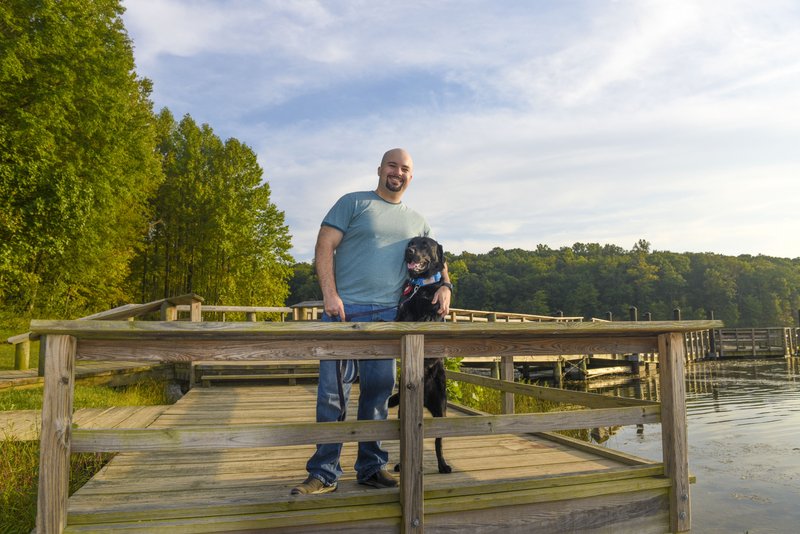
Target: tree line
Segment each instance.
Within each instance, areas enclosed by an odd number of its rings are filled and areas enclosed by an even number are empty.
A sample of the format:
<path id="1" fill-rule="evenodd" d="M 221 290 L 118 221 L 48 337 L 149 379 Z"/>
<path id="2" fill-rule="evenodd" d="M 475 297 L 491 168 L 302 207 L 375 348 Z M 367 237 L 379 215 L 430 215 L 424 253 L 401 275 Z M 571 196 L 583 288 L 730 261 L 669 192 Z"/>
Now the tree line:
<path id="1" fill-rule="evenodd" d="M 0 311 L 67 317 L 112 307 L 124 302 L 145 301 L 191 292 L 199 293 L 211 304 L 284 304 L 291 275 L 290 238 L 283 214 L 270 200 L 270 190 L 252 149 L 234 138 L 222 141 L 207 124 L 199 125 L 187 114 L 178 122 L 166 108 L 155 114 L 151 99 L 152 83 L 136 74 L 131 42 L 124 28 L 120 0 L 71 0 L 49 1 L 9 0 L 0 5 Z"/>
<path id="2" fill-rule="evenodd" d="M 577 243 L 572 246 L 555 249 L 540 245 L 534 250 L 496 248 L 486 253 L 447 254 L 450 273 L 455 289 L 453 306 L 460 308 L 549 315 L 562 313 L 566 316 L 607 319 L 609 312 L 613 320 L 629 320 L 631 307 L 636 307 L 641 321 L 648 312 L 653 320 L 672 320 L 674 309 L 680 309 L 681 319 L 705 319 L 712 315 L 730 327 L 789 326 L 796 324 L 800 298 L 800 258 L 792 259 L 745 255 L 733 257 L 710 253 L 677 253 L 665 251 L 651 251 L 649 242 L 641 240 L 629 250 L 613 245 Z M 290 299 L 292 303 L 320 298 L 312 264 L 295 264 Z"/>

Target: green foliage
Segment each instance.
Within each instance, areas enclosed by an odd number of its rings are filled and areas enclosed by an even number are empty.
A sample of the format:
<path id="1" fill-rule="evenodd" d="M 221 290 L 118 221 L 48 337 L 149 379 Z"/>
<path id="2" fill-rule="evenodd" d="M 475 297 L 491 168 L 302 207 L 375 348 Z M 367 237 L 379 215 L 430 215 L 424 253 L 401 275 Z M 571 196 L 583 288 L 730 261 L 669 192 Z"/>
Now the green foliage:
<path id="1" fill-rule="evenodd" d="M 10 308 L 66 316 L 88 308 L 109 307 L 124 299 L 121 283 L 128 274 L 128 264 L 147 220 L 146 200 L 162 177 L 158 160 L 152 149 L 155 143 L 149 81 L 136 77 L 131 44 L 122 22 L 119 0 L 46 0 L 40 1 L 10 0 L 0 5 L 0 129 L 0 301 Z"/>
<path id="2" fill-rule="evenodd" d="M 459 308 L 548 315 L 561 311 L 567 316 L 606 318 L 607 312 L 611 312 L 614 320 L 628 320 L 630 306 L 636 306 L 641 321 L 649 311 L 653 320 L 671 320 L 675 309 L 680 309 L 682 319 L 705 319 L 711 311 L 729 327 L 791 326 L 795 324 L 800 303 L 800 260 L 748 255 L 733 257 L 707 253 L 676 253 L 665 251 L 651 251 L 648 241 L 640 240 L 629 252 L 617 246 L 579 243 L 556 250 L 540 245 L 535 251 L 494 249 L 484 254 L 462 253 L 458 255 L 448 254 L 448 264 L 455 287 L 455 296 L 451 306 Z M 296 264 L 295 278 L 309 284 L 310 264 Z"/>
<path id="3" fill-rule="evenodd" d="M 159 145 L 165 179 L 151 201 L 153 215 L 141 251 L 133 261 L 130 282 L 131 291 L 144 301 L 193 292 L 204 296 L 207 304 L 282 305 L 288 294 L 288 281 L 291 275 L 290 236 L 281 211 L 271 202 L 269 184 L 261 181 L 263 173 L 252 150 L 234 138 L 222 142 L 208 125 L 198 126 L 188 114 L 177 124 L 167 109 L 158 115 Z"/>
<path id="4" fill-rule="evenodd" d="M 579 243 L 556 250 L 541 246 L 534 251 L 494 249 L 485 254 L 450 255 L 450 264 L 460 264 L 454 307 L 551 315 L 560 309 L 568 316 L 605 318 L 608 311 L 617 320 L 628 320 L 630 306 L 638 307 L 640 320 L 646 312 L 651 312 L 653 320 L 671 320 L 674 308 L 680 308 L 683 319 L 705 319 L 710 310 L 729 327 L 794 325 L 796 311 L 800 305 L 800 259 L 744 256 L 732 257 L 708 253 L 679 253 L 651 251 L 648 241 L 640 240 L 629 252 L 617 246 Z"/>
<path id="5" fill-rule="evenodd" d="M 291 304 L 295 304 L 306 301 L 315 301 L 322 300 L 322 294 L 318 279 L 313 265 L 306 263 L 297 263 L 292 267 L 293 275 L 289 283 L 290 289 L 290 293 L 287 302 Z"/>

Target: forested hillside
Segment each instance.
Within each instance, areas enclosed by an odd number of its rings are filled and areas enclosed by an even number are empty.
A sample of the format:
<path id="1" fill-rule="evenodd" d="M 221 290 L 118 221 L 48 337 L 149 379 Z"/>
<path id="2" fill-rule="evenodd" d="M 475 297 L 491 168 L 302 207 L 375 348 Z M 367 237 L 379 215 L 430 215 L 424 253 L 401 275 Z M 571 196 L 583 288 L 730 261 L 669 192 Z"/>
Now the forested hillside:
<path id="1" fill-rule="evenodd" d="M 775 326 L 796 324 L 800 297 L 800 258 L 786 259 L 762 256 L 725 256 L 709 253 L 679 253 L 650 250 L 649 242 L 640 241 L 629 251 L 618 246 L 580 243 L 555 250 L 542 245 L 532 251 L 496 248 L 485 254 L 448 254 L 449 267 L 455 286 L 454 306 L 460 308 L 554 315 L 558 310 L 569 316 L 605 318 L 609 311 L 615 320 L 628 320 L 630 306 L 638 308 L 640 320 L 648 311 L 654 320 L 671 320 L 674 308 L 679 308 L 683 319 L 705 319 L 711 311 L 728 326 Z M 296 265 L 289 303 L 319 297 L 309 264 Z"/>

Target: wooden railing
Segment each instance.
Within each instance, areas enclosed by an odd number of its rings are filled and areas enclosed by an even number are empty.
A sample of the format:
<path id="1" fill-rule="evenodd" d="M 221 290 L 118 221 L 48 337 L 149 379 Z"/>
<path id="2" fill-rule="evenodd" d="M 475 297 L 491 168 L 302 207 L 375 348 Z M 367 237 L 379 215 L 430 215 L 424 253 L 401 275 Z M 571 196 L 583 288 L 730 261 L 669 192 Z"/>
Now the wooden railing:
<path id="1" fill-rule="evenodd" d="M 798 355 L 798 345 L 797 330 L 793 328 L 774 327 L 772 328 L 736 328 L 713 330 L 713 336 L 717 356 L 722 357 L 794 356 Z"/>
<path id="2" fill-rule="evenodd" d="M 203 298 L 195 294 L 188 294 L 179 296 L 162 299 L 143 304 L 128 304 L 77 319 L 79 320 L 131 320 L 135 318 L 158 312 L 162 321 L 172 321 L 177 319 L 178 311 L 181 307 L 190 312 L 190 321 L 201 321 L 200 308 Z M 38 340 L 38 334 L 28 332 L 8 338 L 6 342 L 15 346 L 15 370 L 28 370 L 29 362 L 31 341 Z M 43 351 L 40 345 L 39 370 L 39 376 L 43 376 L 44 368 L 44 358 Z"/>
<path id="3" fill-rule="evenodd" d="M 664 471 L 670 482 L 670 529 L 675 532 L 689 531 L 691 523 L 689 495 L 684 374 L 684 333 L 722 326 L 714 321 L 623 323 L 556 322 L 544 323 L 331 323 L 309 322 L 260 323 L 238 322 L 131 322 L 86 320 L 78 321 L 32 321 L 31 332 L 42 337 L 46 364 L 41 436 L 37 527 L 39 532 L 62 532 L 66 524 L 70 452 L 196 450 L 399 439 L 403 475 L 400 480 L 401 523 L 403 532 L 421 532 L 423 525 L 423 438 L 533 432 L 661 422 Z M 267 424 L 244 426 L 125 430 L 71 429 L 75 359 L 170 361 L 218 360 L 335 359 L 375 359 L 400 357 L 401 368 L 401 418 L 397 420 L 330 423 Z M 660 352 L 661 406 L 610 399 L 599 408 L 553 413 L 441 418 L 423 421 L 424 357 L 501 356 L 507 360 L 518 354 Z M 519 386 L 505 381 L 502 386 L 513 392 Z"/>
<path id="4" fill-rule="evenodd" d="M 446 322 L 496 322 L 517 323 L 540 322 L 573 322 L 582 321 L 583 317 L 575 317 L 553 316 L 508 312 L 503 312 L 450 308 L 449 313 L 445 318 Z M 323 301 L 305 301 L 291 306 L 294 320 L 317 320 L 322 316 L 323 308 Z"/>
<path id="5" fill-rule="evenodd" d="M 204 318 L 205 314 L 216 314 L 223 323 L 226 319 L 226 314 L 231 313 L 245 316 L 246 321 L 253 322 L 257 321 L 259 315 L 276 316 L 280 322 L 284 320 L 286 316 L 293 313 L 292 307 L 242 306 L 204 305 L 200 306 L 200 313 Z M 177 308 L 179 312 L 185 312 L 189 310 L 189 306 L 183 305 L 179 305 Z"/>

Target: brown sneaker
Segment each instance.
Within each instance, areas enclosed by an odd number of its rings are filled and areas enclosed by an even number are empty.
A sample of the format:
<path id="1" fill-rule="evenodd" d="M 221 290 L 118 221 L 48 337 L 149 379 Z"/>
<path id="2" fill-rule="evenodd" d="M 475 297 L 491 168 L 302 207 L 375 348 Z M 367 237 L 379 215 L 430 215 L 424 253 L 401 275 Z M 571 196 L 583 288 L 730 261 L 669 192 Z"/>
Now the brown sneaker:
<path id="1" fill-rule="evenodd" d="M 366 479 L 357 481 L 359 484 L 381 489 L 382 488 L 392 488 L 398 486 L 398 481 L 390 474 L 382 468 L 370 477 Z"/>
<path id="2" fill-rule="evenodd" d="M 337 490 L 337 484 L 335 481 L 333 484 L 327 485 L 320 480 L 310 475 L 305 481 L 291 490 L 291 495 L 322 494 L 333 492 Z"/>

